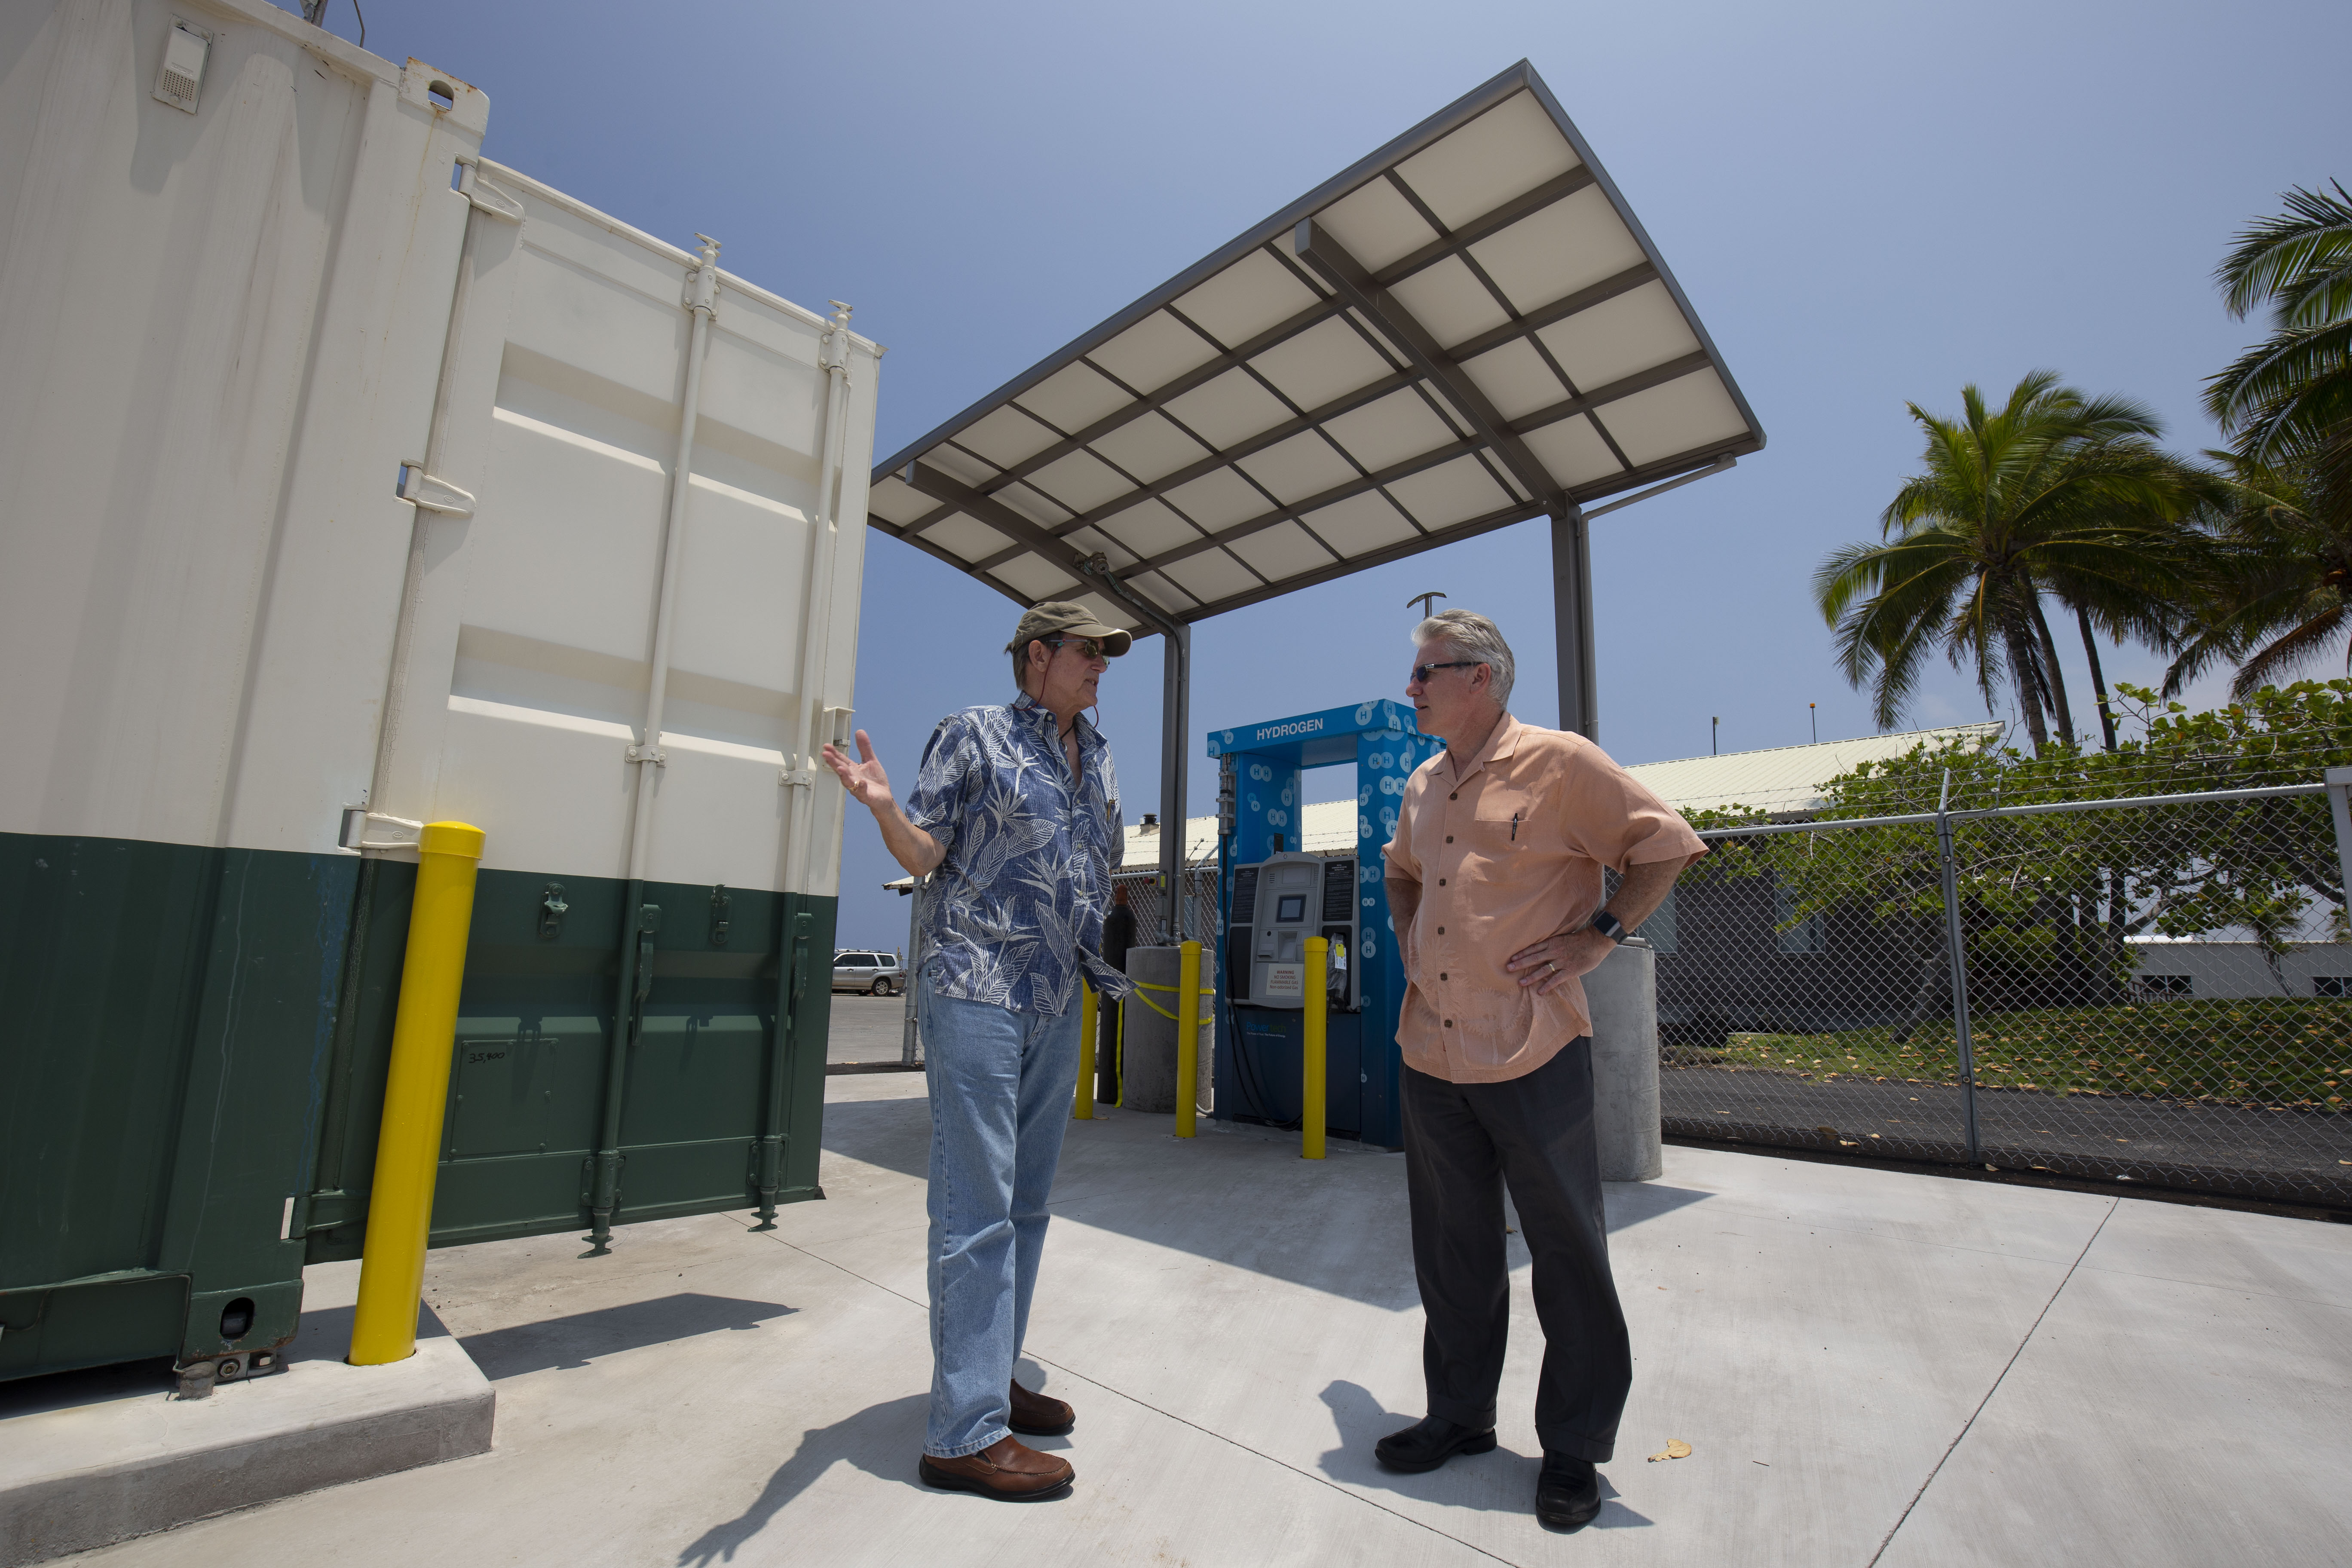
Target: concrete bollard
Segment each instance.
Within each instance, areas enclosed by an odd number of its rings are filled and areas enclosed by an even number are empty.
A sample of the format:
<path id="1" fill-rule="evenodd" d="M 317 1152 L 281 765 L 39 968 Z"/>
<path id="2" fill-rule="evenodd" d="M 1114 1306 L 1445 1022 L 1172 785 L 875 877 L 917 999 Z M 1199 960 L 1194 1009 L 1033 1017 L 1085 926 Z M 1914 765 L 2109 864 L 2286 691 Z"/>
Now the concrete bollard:
<path id="1" fill-rule="evenodd" d="M 1582 980 L 1593 1022 L 1591 1050 L 1600 1175 L 1603 1181 L 1648 1181 L 1662 1174 L 1662 1134 L 1654 949 L 1643 939 L 1630 938 Z"/>
<path id="2" fill-rule="evenodd" d="M 1127 1110 L 1170 1115 L 1177 1110 L 1177 1008 L 1181 952 L 1178 946 L 1139 946 L 1129 950 L 1126 971 L 1142 988 L 1128 1000 L 1125 1010 L 1121 1105 Z M 1213 998 L 1200 997 L 1195 1105 L 1206 1105 L 1213 1078 Z"/>

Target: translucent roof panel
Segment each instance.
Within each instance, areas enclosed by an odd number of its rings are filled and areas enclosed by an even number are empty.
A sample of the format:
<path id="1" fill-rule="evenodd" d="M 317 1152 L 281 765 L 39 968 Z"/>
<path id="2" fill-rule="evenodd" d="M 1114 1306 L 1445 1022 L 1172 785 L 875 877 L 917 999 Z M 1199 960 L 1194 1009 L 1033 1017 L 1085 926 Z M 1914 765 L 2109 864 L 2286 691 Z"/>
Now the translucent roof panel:
<path id="1" fill-rule="evenodd" d="M 1072 598 L 1138 633 L 1206 616 L 1504 526 L 1717 467 L 1763 447 L 1765 434 L 1655 247 L 1540 78 L 1523 60 L 877 466 L 868 521 L 1023 602 Z"/>

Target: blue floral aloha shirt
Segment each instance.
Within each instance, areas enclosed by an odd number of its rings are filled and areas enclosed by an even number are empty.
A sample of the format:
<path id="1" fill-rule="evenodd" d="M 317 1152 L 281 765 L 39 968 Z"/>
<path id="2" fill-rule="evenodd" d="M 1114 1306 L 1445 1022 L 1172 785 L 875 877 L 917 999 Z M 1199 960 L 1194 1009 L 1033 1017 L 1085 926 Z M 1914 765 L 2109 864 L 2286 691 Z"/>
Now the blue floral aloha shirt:
<path id="1" fill-rule="evenodd" d="M 1082 773 L 1074 797 L 1053 711 L 1025 701 L 971 708 L 942 720 L 927 745 L 915 787 L 903 804 L 910 822 L 930 834 L 947 851 L 926 892 L 921 922 L 920 972 L 940 995 L 1056 1016 L 1075 1005 L 1080 972 L 1106 996 L 1125 997 L 1134 984 L 1100 957 L 1102 926 L 1111 903 L 1111 874 L 1123 852 L 1123 822 L 1116 775 L 1108 742 L 1083 714 L 1076 721 Z"/>

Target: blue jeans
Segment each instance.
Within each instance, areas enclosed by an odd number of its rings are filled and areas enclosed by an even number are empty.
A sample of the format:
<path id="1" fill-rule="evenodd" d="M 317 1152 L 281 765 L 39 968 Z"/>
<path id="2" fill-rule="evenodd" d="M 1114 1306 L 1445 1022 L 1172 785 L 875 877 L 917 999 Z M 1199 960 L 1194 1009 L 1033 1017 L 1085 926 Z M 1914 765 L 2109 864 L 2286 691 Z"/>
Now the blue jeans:
<path id="1" fill-rule="evenodd" d="M 1080 1015 L 1075 1006 L 1056 1017 L 940 995 L 926 983 L 918 1001 L 931 1110 L 928 1279 L 935 1368 L 925 1452 L 936 1458 L 959 1458 L 989 1447 L 1008 1435 L 1008 1387 L 1024 1342 L 1048 1217 L 1046 1204 L 1075 1100 Z"/>

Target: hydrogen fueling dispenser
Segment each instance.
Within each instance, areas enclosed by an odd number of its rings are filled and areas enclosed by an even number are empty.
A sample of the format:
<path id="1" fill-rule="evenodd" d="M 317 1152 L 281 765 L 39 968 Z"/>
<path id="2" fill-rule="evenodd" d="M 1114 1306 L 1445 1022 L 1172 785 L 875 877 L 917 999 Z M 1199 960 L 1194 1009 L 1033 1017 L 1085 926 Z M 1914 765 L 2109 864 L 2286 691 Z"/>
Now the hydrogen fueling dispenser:
<path id="1" fill-rule="evenodd" d="M 1215 944 L 1216 988 L 1215 1114 L 1220 1118 L 1281 1126 L 1296 1123 L 1302 1112 L 1305 1000 L 1314 986 L 1327 996 L 1328 1126 L 1330 1133 L 1391 1148 L 1401 1144 L 1400 1058 L 1394 1039 L 1405 986 L 1385 898 L 1382 849 L 1392 835 L 1405 781 L 1444 742 L 1418 734 L 1411 710 L 1390 700 L 1209 732 L 1208 754 L 1221 765 L 1219 929 Z M 1357 785 L 1352 833 L 1328 843 L 1306 843 L 1302 781 L 1307 770 L 1353 763 Z M 1330 943 L 1323 974 L 1307 972 L 1305 942 L 1319 935 Z"/>
<path id="2" fill-rule="evenodd" d="M 1265 1008 L 1302 1009 L 1312 978 L 1306 973 L 1306 941 L 1319 935 L 1329 942 L 1322 982 L 1331 1012 L 1353 1012 L 1359 1004 L 1350 957 L 1359 945 L 1359 868 L 1355 858 L 1338 858 L 1296 852 L 1274 855 L 1260 863 L 1234 868 L 1228 903 L 1226 961 L 1232 996 L 1237 1001 Z"/>

